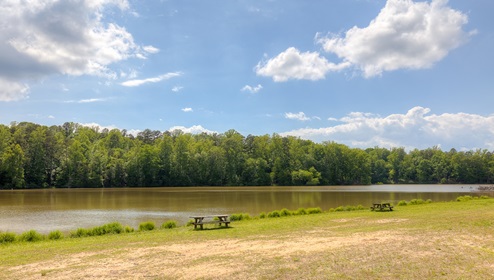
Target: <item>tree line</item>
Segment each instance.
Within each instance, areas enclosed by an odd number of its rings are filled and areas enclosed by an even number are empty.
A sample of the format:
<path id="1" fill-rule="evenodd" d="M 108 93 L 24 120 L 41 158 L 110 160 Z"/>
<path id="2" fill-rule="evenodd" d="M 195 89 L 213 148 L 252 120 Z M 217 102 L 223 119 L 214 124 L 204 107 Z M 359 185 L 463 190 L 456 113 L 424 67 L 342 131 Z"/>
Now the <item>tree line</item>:
<path id="1" fill-rule="evenodd" d="M 377 147 L 365 149 L 353 148 L 334 142 L 316 143 L 291 136 L 283 137 L 278 134 L 246 137 L 234 130 L 219 134 L 189 134 L 178 130 L 161 132 L 147 129 L 134 136 L 124 130 L 89 127 L 69 122 L 62 125 L 49 127 L 27 122 L 0 125 L 0 188 L 136 187 L 145 186 L 208 186 L 335 185 L 419 183 L 469 183 L 494 184 L 494 154 L 487 150 L 463 151 L 450 150 L 446 152 L 436 147 L 406 152 L 404 148 L 385 148 Z"/>

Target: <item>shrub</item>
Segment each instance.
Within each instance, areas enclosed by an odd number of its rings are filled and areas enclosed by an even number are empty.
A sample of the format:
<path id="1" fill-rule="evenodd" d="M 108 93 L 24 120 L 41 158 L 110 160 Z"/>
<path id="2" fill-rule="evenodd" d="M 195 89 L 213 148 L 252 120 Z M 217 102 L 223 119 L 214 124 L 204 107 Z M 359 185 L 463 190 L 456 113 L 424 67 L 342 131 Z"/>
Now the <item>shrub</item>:
<path id="1" fill-rule="evenodd" d="M 124 227 L 124 231 L 125 233 L 129 233 L 134 232 L 134 228 L 127 225 L 127 226 Z"/>
<path id="2" fill-rule="evenodd" d="M 259 216 L 260 219 L 262 219 L 266 218 L 266 213 L 265 212 L 261 212 Z"/>
<path id="3" fill-rule="evenodd" d="M 60 230 L 56 230 L 51 232 L 48 234 L 48 239 L 52 240 L 56 240 L 63 239 L 63 234 Z"/>
<path id="4" fill-rule="evenodd" d="M 276 211 L 273 211 L 269 213 L 268 214 L 268 218 L 272 218 L 279 217 L 281 216 L 279 211 L 275 210 Z"/>
<path id="5" fill-rule="evenodd" d="M 403 200 L 399 201 L 397 205 L 400 206 L 407 206 L 408 205 L 407 201 Z"/>
<path id="6" fill-rule="evenodd" d="M 113 223 L 105 224 L 105 225 L 97 227 L 95 227 L 90 230 L 89 231 L 89 235 L 94 236 L 98 236 L 108 234 L 119 234 L 125 231 L 123 227 L 120 223 L 116 222 Z"/>
<path id="7" fill-rule="evenodd" d="M 464 195 L 466 196 L 461 196 L 457 197 L 456 201 L 460 202 L 469 201 L 473 199 L 473 197 L 469 195 Z"/>
<path id="8" fill-rule="evenodd" d="M 431 199 L 427 199 L 426 202 L 426 203 L 430 204 L 428 203 L 432 203 L 432 200 Z"/>
<path id="9" fill-rule="evenodd" d="M 355 210 L 366 210 L 366 208 L 362 205 L 359 204 L 356 208 Z"/>
<path id="10" fill-rule="evenodd" d="M 91 232 L 89 230 L 82 228 L 77 229 L 77 230 L 70 233 L 70 237 L 75 238 L 91 236 Z"/>
<path id="11" fill-rule="evenodd" d="M 191 219 L 187 222 L 186 226 L 190 226 L 194 224 L 195 221 L 192 219 Z"/>
<path id="12" fill-rule="evenodd" d="M 144 222 L 140 224 L 139 225 L 139 231 L 150 231 L 155 229 L 155 223 L 151 221 L 146 221 L 148 222 Z"/>
<path id="13" fill-rule="evenodd" d="M 281 217 L 286 216 L 291 216 L 292 214 L 292 212 L 286 208 L 282 208 L 284 209 L 280 210 L 280 212 L 279 212 Z"/>
<path id="14" fill-rule="evenodd" d="M 20 235 L 19 240 L 29 242 L 35 242 L 40 241 L 44 239 L 44 236 L 34 230 L 29 230 L 31 231 L 24 232 L 24 233 Z"/>
<path id="15" fill-rule="evenodd" d="M 307 213 L 306 209 L 304 208 L 300 208 L 294 213 L 297 215 L 306 215 Z"/>
<path id="16" fill-rule="evenodd" d="M 482 195 L 481 197 L 480 195 L 480 199 L 490 199 L 490 197 L 486 195 Z"/>
<path id="17" fill-rule="evenodd" d="M 308 214 L 315 214 L 322 213 L 322 209 L 319 207 L 315 208 L 308 208 L 307 210 Z"/>
<path id="18" fill-rule="evenodd" d="M 336 212 L 338 212 L 345 211 L 345 210 L 343 206 L 338 206 L 340 207 L 337 207 L 333 210 Z"/>
<path id="19" fill-rule="evenodd" d="M 347 211 L 355 211 L 356 209 L 356 207 L 354 206 L 348 205 L 344 207 L 344 210 Z"/>
<path id="20" fill-rule="evenodd" d="M 0 232 L 0 244 L 5 243 L 13 243 L 16 239 L 17 237 L 15 233 L 9 232 Z"/>
<path id="21" fill-rule="evenodd" d="M 418 205 L 423 204 L 426 202 L 422 199 L 412 199 L 411 201 L 410 199 L 409 205 Z"/>
<path id="22" fill-rule="evenodd" d="M 251 218 L 250 214 L 246 213 L 235 213 L 230 215 L 230 220 L 232 221 L 236 221 L 247 220 L 251 219 Z"/>
<path id="23" fill-rule="evenodd" d="M 166 222 L 161 225 L 161 229 L 172 229 L 177 227 L 177 225 L 176 221 L 172 220 Z"/>

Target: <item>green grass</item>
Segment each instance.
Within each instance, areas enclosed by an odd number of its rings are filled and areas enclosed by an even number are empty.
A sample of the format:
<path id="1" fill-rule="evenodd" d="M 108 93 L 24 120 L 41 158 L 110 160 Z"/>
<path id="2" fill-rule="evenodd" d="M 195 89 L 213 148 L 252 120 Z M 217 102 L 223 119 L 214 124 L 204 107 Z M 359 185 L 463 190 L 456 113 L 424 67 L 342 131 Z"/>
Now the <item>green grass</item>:
<path id="1" fill-rule="evenodd" d="M 279 213 L 275 219 L 263 219 L 255 218 L 232 222 L 229 229 L 194 231 L 192 227 L 182 226 L 165 230 L 143 230 L 122 234 L 113 234 L 80 238 L 46 239 L 36 242 L 1 242 L 2 238 L 7 233 L 0 233 L 0 271 L 6 272 L 4 278 L 21 278 L 9 268 L 40 262 L 69 258 L 74 255 L 92 255 L 96 258 L 115 261 L 120 258 L 124 264 L 127 260 L 125 255 L 161 247 L 165 248 L 182 245 L 194 252 L 195 244 L 226 244 L 218 247 L 219 254 L 201 257 L 198 252 L 190 261 L 186 258 L 176 259 L 182 251 L 163 251 L 157 260 L 153 259 L 157 254 L 149 254 L 147 263 L 158 262 L 169 257 L 171 262 L 182 262 L 186 267 L 219 263 L 238 273 L 235 278 L 280 279 L 318 278 L 331 279 L 335 278 L 350 279 L 370 278 L 405 279 L 480 279 L 482 275 L 493 275 L 494 269 L 490 264 L 494 263 L 494 199 L 479 199 L 471 198 L 455 202 L 396 205 L 393 212 L 352 211 L 327 212 L 314 215 L 306 215 L 309 209 L 289 211 L 292 215 L 281 216 L 282 210 L 264 214 Z M 236 254 L 227 247 L 237 243 L 255 244 L 266 242 L 270 244 L 289 244 L 294 240 L 309 238 L 318 238 L 327 242 L 342 240 L 355 235 L 362 240 L 353 245 L 338 246 L 326 251 L 311 251 L 304 248 L 293 250 L 287 245 L 286 253 L 273 250 L 268 253 L 258 253 L 252 248 L 242 254 Z M 58 273 L 47 267 L 39 270 L 37 275 Z M 76 272 L 88 269 L 82 263 L 69 268 Z M 175 278 L 164 273 L 150 278 Z M 124 274 L 123 278 L 132 278 L 132 274 Z M 90 230 L 79 229 L 82 235 Z M 378 254 L 380 258 L 373 258 L 371 254 Z M 188 278 L 185 274 L 177 278 Z"/>

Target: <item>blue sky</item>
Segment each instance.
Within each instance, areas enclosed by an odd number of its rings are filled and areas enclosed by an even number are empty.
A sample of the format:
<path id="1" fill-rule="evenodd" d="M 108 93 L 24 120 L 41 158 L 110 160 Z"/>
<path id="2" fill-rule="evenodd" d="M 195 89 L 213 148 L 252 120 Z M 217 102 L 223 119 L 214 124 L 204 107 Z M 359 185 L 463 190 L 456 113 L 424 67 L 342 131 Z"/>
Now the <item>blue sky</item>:
<path id="1" fill-rule="evenodd" d="M 187 132 L 224 132 L 232 128 L 246 136 L 278 133 L 317 141 L 334 141 L 354 147 L 400 147 L 421 149 L 438 145 L 444 150 L 494 149 L 494 17 L 494 0 L 442 0 L 422 1 L 400 0 L 282 0 L 251 1 L 235 0 L 212 1 L 196 0 L 139 1 L 125 0 L 88 0 L 84 1 L 30 0 L 28 4 L 18 0 L 4 0 L 1 7 L 0 32 L 0 123 L 27 121 L 47 125 L 60 125 L 68 121 L 93 126 L 124 129 L 134 133 L 146 129 L 165 131 L 179 128 Z"/>

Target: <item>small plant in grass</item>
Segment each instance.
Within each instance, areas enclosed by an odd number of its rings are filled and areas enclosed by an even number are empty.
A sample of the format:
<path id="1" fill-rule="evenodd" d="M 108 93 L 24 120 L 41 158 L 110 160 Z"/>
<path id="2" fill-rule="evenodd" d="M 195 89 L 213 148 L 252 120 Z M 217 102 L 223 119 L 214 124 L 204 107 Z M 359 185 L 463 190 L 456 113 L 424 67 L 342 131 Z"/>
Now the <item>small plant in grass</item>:
<path id="1" fill-rule="evenodd" d="M 186 226 L 190 226 L 193 225 L 195 221 L 192 219 L 190 219 L 186 224 Z"/>
<path id="2" fill-rule="evenodd" d="M 75 238 L 85 237 L 90 236 L 90 231 L 84 228 L 79 228 L 75 231 L 73 231 L 70 233 L 70 237 Z"/>
<path id="3" fill-rule="evenodd" d="M 127 225 L 127 226 L 124 227 L 124 231 L 125 233 L 129 233 L 134 232 L 134 228 Z"/>
<path id="4" fill-rule="evenodd" d="M 319 207 L 315 207 L 317 208 L 308 208 L 307 211 L 308 214 L 317 214 L 322 213 L 322 209 Z"/>
<path id="5" fill-rule="evenodd" d="M 268 218 L 274 218 L 279 217 L 281 216 L 279 211 L 275 210 L 276 211 L 273 211 L 269 213 L 268 214 Z"/>
<path id="6" fill-rule="evenodd" d="M 356 207 L 354 206 L 348 205 L 344 207 L 344 210 L 347 211 L 355 211 L 356 209 Z"/>
<path id="7" fill-rule="evenodd" d="M 481 197 L 480 195 L 480 199 L 490 199 L 490 197 L 486 195 L 482 195 Z"/>
<path id="8" fill-rule="evenodd" d="M 172 220 L 168 221 L 162 224 L 160 228 L 163 229 L 172 229 L 177 227 L 177 225 L 176 221 Z"/>
<path id="9" fill-rule="evenodd" d="M 433 202 L 432 201 L 431 199 L 430 199 L 428 199 L 424 202 L 428 204 Z"/>
<path id="10" fill-rule="evenodd" d="M 304 215 L 308 214 L 305 208 L 300 208 L 294 213 L 297 215 Z"/>
<path id="11" fill-rule="evenodd" d="M 11 232 L 0 232 L 0 244 L 7 243 L 13 243 L 17 238 L 16 234 Z"/>
<path id="12" fill-rule="evenodd" d="M 292 212 L 286 208 L 284 208 L 279 212 L 280 214 L 280 216 L 291 216 L 292 214 Z"/>
<path id="13" fill-rule="evenodd" d="M 95 227 L 91 229 L 89 235 L 93 236 L 97 236 L 109 234 L 119 234 L 125 231 L 123 227 L 120 223 L 116 222 L 113 223 L 105 224 L 105 225 L 97 227 Z"/>
<path id="14" fill-rule="evenodd" d="M 266 218 L 266 213 L 265 212 L 261 212 L 259 215 L 259 218 L 262 219 Z"/>
<path id="15" fill-rule="evenodd" d="M 412 199 L 411 201 L 410 199 L 409 205 L 420 205 L 425 203 L 426 202 L 422 199 Z"/>
<path id="16" fill-rule="evenodd" d="M 34 230 L 30 230 L 30 231 L 25 232 L 19 236 L 19 240 L 29 242 L 35 242 L 40 241 L 44 239 L 44 236 Z"/>
<path id="17" fill-rule="evenodd" d="M 48 234 L 48 239 L 52 240 L 56 240 L 63 239 L 64 235 L 63 234 L 60 230 L 56 230 L 51 232 Z"/>
<path id="18" fill-rule="evenodd" d="M 339 206 L 339 207 L 334 208 L 334 212 L 338 212 L 345 211 L 345 208 L 343 206 Z"/>
<path id="19" fill-rule="evenodd" d="M 366 210 L 366 209 L 363 205 L 359 204 L 356 208 L 356 210 Z"/>
<path id="20" fill-rule="evenodd" d="M 400 206 L 407 206 L 408 205 L 407 201 L 403 200 L 399 201 L 397 205 Z"/>
<path id="21" fill-rule="evenodd" d="M 251 218 L 250 214 L 246 213 L 235 213 L 230 215 L 230 220 L 233 221 L 250 220 Z"/>
<path id="22" fill-rule="evenodd" d="M 466 196 L 461 196 L 457 197 L 456 201 L 460 202 L 469 201 L 473 199 L 473 197 L 469 195 L 464 195 Z"/>
<path id="23" fill-rule="evenodd" d="M 144 222 L 140 224 L 139 225 L 139 231 L 150 231 L 155 229 L 155 223 L 151 221 L 146 221 L 148 222 Z"/>

